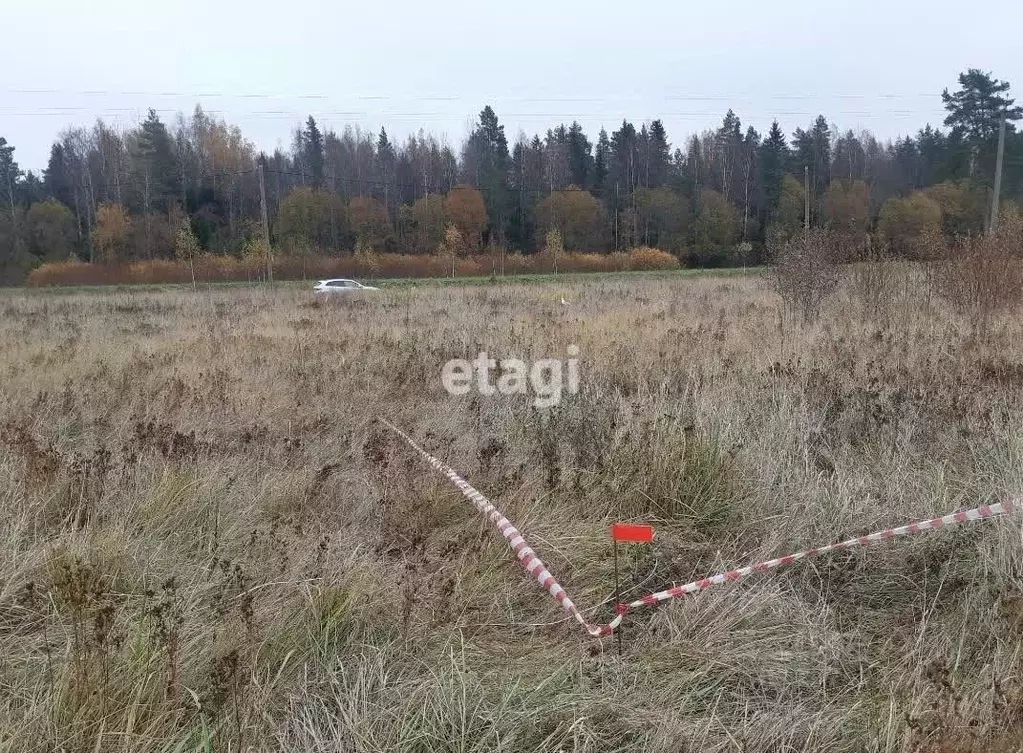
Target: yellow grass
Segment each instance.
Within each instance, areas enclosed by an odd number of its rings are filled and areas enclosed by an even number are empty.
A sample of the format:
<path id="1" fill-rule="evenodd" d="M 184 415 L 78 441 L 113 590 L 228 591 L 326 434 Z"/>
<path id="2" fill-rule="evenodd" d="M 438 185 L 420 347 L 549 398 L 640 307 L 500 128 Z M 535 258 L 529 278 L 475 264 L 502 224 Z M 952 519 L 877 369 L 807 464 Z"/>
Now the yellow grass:
<path id="1" fill-rule="evenodd" d="M 73 295 L 6 292 L 0 313 L 0 751 L 782 751 L 1013 750 L 1023 736 L 1022 599 L 1019 519 L 942 531 L 759 576 L 627 618 L 623 656 L 586 638 L 514 561 L 503 541 L 445 481 L 373 420 L 384 415 L 467 476 L 517 523 L 572 596 L 599 622 L 613 616 L 610 521 L 654 521 L 660 533 L 652 549 L 629 548 L 624 563 L 630 595 L 731 566 L 987 501 L 1021 488 L 1023 322 L 1008 312 L 978 331 L 943 304 L 910 268 L 885 266 L 886 294 L 865 306 L 861 276 L 849 275 L 812 326 L 791 321 L 765 279 L 732 277 L 392 290 L 354 299 L 315 303 L 307 291 L 257 288 Z M 530 397 L 449 397 L 440 386 L 442 363 L 486 349 L 493 357 L 564 358 L 569 343 L 580 346 L 582 392 L 547 412 L 534 409 Z"/>

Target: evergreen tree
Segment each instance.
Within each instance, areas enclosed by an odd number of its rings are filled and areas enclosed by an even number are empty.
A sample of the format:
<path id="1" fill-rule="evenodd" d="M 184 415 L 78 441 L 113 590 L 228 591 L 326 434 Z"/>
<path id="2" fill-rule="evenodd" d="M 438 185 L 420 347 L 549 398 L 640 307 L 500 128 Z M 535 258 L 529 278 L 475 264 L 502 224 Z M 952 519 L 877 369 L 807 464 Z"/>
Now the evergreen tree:
<path id="1" fill-rule="evenodd" d="M 74 202 L 73 184 L 69 167 L 66 160 L 63 145 L 59 142 L 52 144 L 48 165 L 44 172 L 43 180 L 47 194 L 68 206 L 72 206 Z"/>
<path id="2" fill-rule="evenodd" d="M 9 145 L 5 138 L 0 135 L 0 206 L 0 211 L 9 212 L 12 227 L 17 227 L 17 218 L 16 207 L 18 194 L 17 190 L 21 175 L 20 167 L 13 157 L 14 147 Z"/>
<path id="3" fill-rule="evenodd" d="M 790 233 L 802 227 L 804 165 L 808 170 L 814 222 L 836 217 L 849 206 L 848 186 L 862 180 L 869 192 L 856 185 L 856 221 L 861 204 L 869 201 L 869 216 L 876 219 L 886 202 L 923 190 L 940 199 L 945 233 L 972 231 L 983 226 L 985 195 L 989 196 L 1001 113 L 1008 117 L 1003 194 L 1007 201 L 1023 199 L 1023 136 L 1017 129 L 1023 110 L 1012 100 L 1008 84 L 973 68 L 960 76 L 956 93 L 944 92 L 948 129 L 927 126 L 914 135 L 885 144 L 867 132 L 839 131 L 821 115 L 805 130 L 798 128 L 789 143 L 776 122 L 763 140 L 730 110 L 715 129 L 689 138 L 673 152 L 663 123 L 657 119 L 637 129 L 627 119 L 611 134 L 603 130 L 591 143 L 578 121 L 559 125 L 528 138 L 523 134 L 510 155 L 503 128 L 490 107 L 483 109 L 459 158 L 436 137 L 421 131 L 400 144 L 392 143 L 386 130 L 370 133 L 351 125 L 341 134 L 320 130 L 312 117 L 296 125 L 291 151 L 277 150 L 268 166 L 266 188 L 271 222 L 283 198 L 299 186 L 321 187 L 339 199 L 327 207 L 330 248 L 349 247 L 353 238 L 346 221 L 352 207 L 367 208 L 367 226 L 381 224 L 399 219 L 397 242 L 401 250 L 424 249 L 422 238 L 430 236 L 432 250 L 442 238 L 444 223 L 439 214 L 438 233 L 420 232 L 418 202 L 433 206 L 462 181 L 480 188 L 491 224 L 490 236 L 527 252 L 542 244 L 539 204 L 554 193 L 565 195 L 543 205 L 554 214 L 589 199 L 565 189 L 573 183 L 605 204 L 597 235 L 619 247 L 642 241 L 693 247 L 696 220 L 706 230 L 720 205 L 716 190 L 736 212 L 740 230 L 735 239 L 761 239 L 761 223 L 772 223 Z M 130 257 L 169 255 L 177 220 L 167 218 L 181 200 L 201 246 L 214 253 L 240 249 L 259 218 L 259 188 L 252 146 L 239 131 L 197 109 L 169 128 L 151 111 L 142 124 L 124 134 L 101 123 L 66 129 L 53 145 L 42 178 L 20 172 L 6 141 L 0 151 L 0 258 L 21 247 L 36 249 L 46 246 L 33 235 L 51 206 L 37 210 L 30 223 L 31 210 L 48 195 L 71 209 L 77 244 L 91 246 L 100 204 L 121 204 L 128 212 Z M 681 206 L 695 222 L 671 225 Z M 66 217 L 52 226 L 66 231 Z M 612 244 L 589 239 L 594 248 Z M 475 235 L 456 223 L 464 236 Z"/>
<path id="4" fill-rule="evenodd" d="M 768 222 L 773 223 L 777 220 L 782 187 L 782 178 L 786 174 L 790 156 L 789 149 L 784 135 L 776 119 L 772 124 L 767 137 L 760 148 L 760 159 L 765 205 L 765 210 Z"/>
<path id="5" fill-rule="evenodd" d="M 942 182 L 948 177 L 947 154 L 947 138 L 941 131 L 934 129 L 928 124 L 918 132 L 916 139 L 917 150 L 920 157 L 921 167 L 920 183 L 927 186 Z"/>
<path id="6" fill-rule="evenodd" d="M 920 160 L 916 142 L 908 136 L 896 141 L 892 147 L 891 160 L 895 173 L 897 184 L 898 193 L 907 193 L 921 187 L 920 176 Z"/>
<path id="7" fill-rule="evenodd" d="M 740 182 L 735 179 L 739 164 L 742 140 L 741 121 L 730 108 L 724 118 L 721 126 L 715 134 L 715 156 L 717 185 L 723 195 L 734 203 L 737 194 L 736 187 Z"/>
<path id="8" fill-rule="evenodd" d="M 690 176 L 685 152 L 680 148 L 676 148 L 673 153 L 670 160 L 668 170 L 668 185 L 674 190 L 680 194 L 691 196 L 695 193 L 695 185 Z"/>
<path id="9" fill-rule="evenodd" d="M 614 249 L 618 249 L 625 242 L 637 240 L 638 232 L 638 219 L 634 205 L 634 192 L 639 183 L 638 146 L 639 139 L 635 127 L 624 119 L 621 128 L 611 134 L 609 169 L 607 181 L 606 200 L 615 233 Z M 628 207 L 633 207 L 630 212 L 623 211 Z"/>
<path id="10" fill-rule="evenodd" d="M 544 186 L 548 192 L 566 188 L 571 181 L 571 168 L 569 158 L 568 132 L 563 124 L 552 130 L 548 130 L 545 141 L 545 179 Z"/>
<path id="11" fill-rule="evenodd" d="M 304 165 L 308 173 L 309 184 L 314 188 L 319 188 L 323 187 L 324 169 L 324 151 L 323 138 L 314 118 L 310 115 L 306 123 L 306 127 L 303 133 L 302 148 Z"/>
<path id="12" fill-rule="evenodd" d="M 685 172 L 685 182 L 689 184 L 696 204 L 699 202 L 699 195 L 702 188 L 707 187 L 706 175 L 707 171 L 703 144 L 699 136 L 693 135 L 688 139 L 684 158 Z"/>
<path id="13" fill-rule="evenodd" d="M 636 186 L 646 188 L 650 186 L 649 177 L 649 171 L 651 159 L 651 143 L 650 134 L 647 125 L 644 123 L 637 134 L 636 141 L 637 177 L 636 182 Z"/>
<path id="14" fill-rule="evenodd" d="M 510 186 L 513 190 L 514 205 L 509 219 L 506 240 L 514 248 L 521 251 L 529 249 L 532 236 L 532 227 L 527 199 L 529 153 L 530 147 L 523 134 L 513 148 L 511 157 Z"/>
<path id="15" fill-rule="evenodd" d="M 638 183 L 637 146 L 638 137 L 635 127 L 624 119 L 619 130 L 612 132 L 610 140 L 610 157 L 608 178 L 612 188 L 616 187 L 622 197 L 627 197 Z"/>
<path id="16" fill-rule="evenodd" d="M 609 138 L 607 132 L 602 128 L 599 134 L 597 143 L 595 149 L 594 168 L 594 172 L 592 184 L 593 189 L 597 191 L 606 202 L 606 187 L 609 168 L 610 150 L 611 150 Z"/>
<path id="17" fill-rule="evenodd" d="M 669 179 L 671 164 L 671 151 L 667 136 L 666 130 L 661 120 L 657 119 L 651 123 L 649 131 L 650 162 L 648 169 L 648 185 L 652 187 L 659 187 L 667 184 Z"/>
<path id="18" fill-rule="evenodd" d="M 567 145 L 570 176 L 570 182 L 580 188 L 588 188 L 591 182 L 593 170 L 593 164 L 592 145 L 585 135 L 581 125 L 574 120 L 567 132 Z"/>
<path id="19" fill-rule="evenodd" d="M 170 135 L 154 110 L 150 108 L 147 118 L 142 124 L 137 136 L 137 184 L 141 194 L 141 208 L 146 213 L 153 211 L 167 212 L 170 206 L 179 195 L 180 175 Z"/>
<path id="20" fill-rule="evenodd" d="M 376 195 L 383 200 L 390 213 L 393 207 L 398 201 L 399 193 L 395 182 L 396 178 L 397 158 L 394 148 L 390 142 L 385 129 L 381 128 L 377 141 L 376 154 L 376 170 L 380 183 L 376 188 Z"/>
<path id="21" fill-rule="evenodd" d="M 466 182 L 482 191 L 484 196 L 492 232 L 506 233 L 508 220 L 511 213 L 508 179 L 510 160 L 507 138 L 493 109 L 488 105 L 481 111 L 478 121 L 463 149 L 463 176 Z"/>
<path id="22" fill-rule="evenodd" d="M 28 171 L 21 182 L 15 186 L 15 191 L 16 195 L 15 199 L 16 203 L 22 204 L 27 209 L 40 202 L 44 201 L 47 197 L 46 188 L 39 176 L 33 171 Z"/>
<path id="23" fill-rule="evenodd" d="M 959 76 L 960 90 L 950 94 L 947 88 L 942 92 L 942 101 L 949 114 L 945 119 L 945 125 L 952 128 L 953 133 L 961 135 L 969 142 L 980 143 L 996 138 L 1003 113 L 1010 124 L 1023 118 L 1023 107 L 1014 106 L 1015 100 L 1002 95 L 1009 91 L 1009 82 L 996 80 L 990 74 L 977 69 L 970 69 Z"/>
<path id="24" fill-rule="evenodd" d="M 386 172 L 393 164 L 395 160 L 395 150 L 389 140 L 386 130 L 381 128 L 378 138 L 376 155 L 382 172 Z"/>
<path id="25" fill-rule="evenodd" d="M 830 179 L 831 164 L 831 152 L 830 129 L 824 115 L 819 115 L 808 132 L 797 128 L 793 137 L 797 172 L 802 174 L 804 167 L 808 169 L 809 176 L 813 217 L 821 217 L 824 195 Z"/>
<path id="26" fill-rule="evenodd" d="M 943 124 L 951 128 L 950 144 L 965 150 L 969 177 L 990 185 L 993 179 L 996 148 L 1001 119 L 1004 114 L 1007 122 L 1007 133 L 1011 136 L 1014 132 L 1013 123 L 1023 118 L 1023 107 L 1015 106 L 1015 100 L 1005 96 L 1010 87 L 1010 83 L 993 78 L 991 74 L 977 69 L 970 69 L 958 77 L 960 89 L 954 93 L 944 90 L 941 98 L 948 113 Z"/>
<path id="27" fill-rule="evenodd" d="M 292 164 L 294 171 L 297 175 L 290 177 L 297 178 L 297 182 L 289 181 L 290 186 L 293 182 L 296 187 L 299 185 L 304 186 L 309 185 L 310 173 L 307 162 L 308 156 L 306 148 L 305 133 L 304 129 L 300 127 L 294 130 L 292 134 L 292 142 L 291 146 Z"/>
<path id="28" fill-rule="evenodd" d="M 759 174 L 760 168 L 758 156 L 761 138 L 759 133 L 750 125 L 742 140 L 739 166 L 741 178 L 743 215 L 742 237 L 744 241 L 754 236 L 758 228 L 756 218 L 760 215 L 762 202 L 760 189 L 761 181 Z"/>

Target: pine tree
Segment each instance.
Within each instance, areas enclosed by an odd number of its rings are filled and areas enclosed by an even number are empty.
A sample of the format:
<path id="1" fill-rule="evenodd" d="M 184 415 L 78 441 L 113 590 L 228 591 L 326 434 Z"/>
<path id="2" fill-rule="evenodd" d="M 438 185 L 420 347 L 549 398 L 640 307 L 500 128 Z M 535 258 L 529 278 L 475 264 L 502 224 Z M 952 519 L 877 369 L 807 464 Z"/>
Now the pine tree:
<path id="1" fill-rule="evenodd" d="M 621 128 L 611 134 L 610 145 L 609 179 L 612 185 L 617 185 L 622 195 L 627 197 L 638 183 L 637 146 L 638 137 L 635 127 L 624 119 Z"/>
<path id="2" fill-rule="evenodd" d="M 657 119 L 652 122 L 649 129 L 650 159 L 648 185 L 652 187 L 659 187 L 665 185 L 669 178 L 671 162 L 671 151 L 667 136 L 666 130 L 661 120 Z"/>
<path id="3" fill-rule="evenodd" d="M 382 172 L 388 172 L 393 166 L 395 159 L 395 151 L 384 128 L 381 128 L 378 138 L 376 152 L 376 156 Z"/>
<path id="4" fill-rule="evenodd" d="M 302 140 L 303 154 L 303 161 L 308 173 L 308 177 L 310 184 L 314 189 L 323 187 L 324 169 L 324 155 L 323 138 L 314 118 L 310 115 L 307 121 Z"/>
<path id="5" fill-rule="evenodd" d="M 638 233 L 638 217 L 634 210 L 635 190 L 639 182 L 638 147 L 638 135 L 634 126 L 624 119 L 621 128 L 611 134 L 607 198 L 610 214 L 614 218 L 615 236 L 615 250 L 619 248 L 623 239 L 635 239 Z M 634 211 L 628 212 L 623 211 L 628 207 L 632 207 Z"/>
<path id="6" fill-rule="evenodd" d="M 21 170 L 13 157 L 14 147 L 9 145 L 5 138 L 0 135 L 0 204 L 2 204 L 2 211 L 9 211 L 12 228 L 17 228 L 17 214 L 16 209 L 17 189 L 21 174 Z"/>
<path id="7" fill-rule="evenodd" d="M 19 269 L 21 259 L 25 250 L 25 234 L 20 219 L 24 211 L 18 206 L 18 187 L 21 171 L 13 157 L 14 147 L 9 145 L 4 138 L 0 136 L 0 283 L 6 283 L 20 279 L 22 273 Z"/>
<path id="8" fill-rule="evenodd" d="M 492 231 L 505 236 L 511 211 L 508 178 L 510 159 L 506 135 L 493 109 L 488 104 L 481 112 L 478 120 L 463 149 L 463 178 L 469 184 L 480 189 L 484 196 Z"/>
<path id="9" fill-rule="evenodd" d="M 767 137 L 760 148 L 760 159 L 765 200 L 765 210 L 769 224 L 777 221 L 782 187 L 782 180 L 787 171 L 790 155 L 784 134 L 776 119 L 772 124 Z"/>
<path id="10" fill-rule="evenodd" d="M 990 74 L 977 69 L 970 69 L 959 76 L 960 90 L 951 95 L 946 88 L 942 94 L 942 100 L 949 113 L 944 122 L 957 134 L 962 135 L 966 140 L 979 143 L 996 138 L 1002 113 L 1010 123 L 1023 119 L 1023 107 L 1015 106 L 1015 100 L 1002 95 L 1009 91 L 1009 82 L 996 80 Z"/>
<path id="11" fill-rule="evenodd" d="M 72 180 L 65 156 L 62 144 L 57 142 L 52 145 L 48 164 L 45 170 L 43 179 L 46 191 L 51 196 L 67 206 L 72 206 L 74 201 Z"/>
<path id="12" fill-rule="evenodd" d="M 636 142 L 637 176 L 637 187 L 647 188 L 651 185 L 649 179 L 649 173 L 651 158 L 650 133 L 645 122 L 637 133 Z"/>
<path id="13" fill-rule="evenodd" d="M 180 173 L 174 154 L 172 140 L 165 126 L 161 121 L 154 110 L 150 109 L 147 117 L 140 127 L 137 139 L 137 180 L 142 196 L 142 208 L 145 213 L 156 211 L 166 212 L 179 195 Z"/>
<path id="14" fill-rule="evenodd" d="M 394 184 L 395 180 L 397 159 L 394 148 L 390 142 L 385 129 L 381 128 L 377 141 L 376 152 L 376 169 L 380 182 L 375 193 L 384 201 L 389 213 L 392 213 L 392 207 L 399 199 L 397 188 Z"/>
<path id="15" fill-rule="evenodd" d="M 606 201 L 606 188 L 609 169 L 610 150 L 611 150 L 609 138 L 606 130 L 601 129 L 595 149 L 594 168 L 594 174 L 592 184 L 593 189 L 602 195 Z"/>
<path id="16" fill-rule="evenodd" d="M 716 151 L 719 185 L 722 194 L 734 203 L 737 183 L 736 175 L 740 161 L 740 156 L 742 139 L 741 122 L 737 115 L 729 108 L 724 118 L 721 126 L 715 134 L 715 147 Z"/>
<path id="17" fill-rule="evenodd" d="M 35 172 L 31 170 L 23 174 L 24 176 L 20 183 L 15 186 L 15 202 L 23 205 L 27 209 L 38 203 L 43 201 L 48 197 L 42 180 Z"/>
<path id="18" fill-rule="evenodd" d="M 568 134 L 565 125 L 561 124 L 556 128 L 547 132 L 544 145 L 545 179 L 544 186 L 547 191 L 561 190 L 567 187 L 571 181 L 571 170 L 569 162 L 568 145 Z"/>
<path id="19" fill-rule="evenodd" d="M 513 208 L 508 222 L 506 240 L 514 248 L 521 250 L 527 250 L 530 242 L 532 230 L 527 204 L 529 145 L 525 140 L 523 134 L 512 149 L 509 184 L 513 191 Z"/>
<path id="20" fill-rule="evenodd" d="M 994 79 L 991 74 L 977 69 L 968 69 L 967 73 L 959 74 L 960 90 L 954 93 L 944 90 L 942 94 L 943 103 L 949 114 L 943 123 L 951 128 L 950 145 L 961 145 L 966 153 L 969 177 L 990 185 L 993 179 L 996 146 L 1001 117 L 1005 116 L 1007 123 L 1007 132 L 1011 138 L 1014 131 L 1013 123 L 1023 118 L 1023 107 L 1015 106 L 1015 100 L 1005 96 L 1011 86 L 1008 82 Z"/>
<path id="21" fill-rule="evenodd" d="M 941 131 L 933 128 L 929 124 L 918 132 L 916 139 L 917 148 L 921 162 L 921 183 L 928 186 L 941 182 L 948 177 L 947 155 L 948 139 Z"/>
<path id="22" fill-rule="evenodd" d="M 891 160 L 898 176 L 899 186 L 899 193 L 908 192 L 922 187 L 920 180 L 920 159 L 916 142 L 908 136 L 896 141 L 892 148 Z"/>
<path id="23" fill-rule="evenodd" d="M 743 219 L 742 240 L 746 240 L 751 231 L 752 218 L 751 213 L 759 214 L 758 207 L 760 203 L 758 195 L 759 178 L 758 174 L 759 170 L 758 150 L 760 143 L 760 134 L 750 125 L 742 141 L 740 168 L 742 179 L 742 195 Z"/>
<path id="24" fill-rule="evenodd" d="M 830 128 L 823 115 L 819 115 L 808 132 L 797 128 L 793 137 L 797 171 L 801 173 L 804 167 L 808 169 L 813 210 L 812 214 L 817 217 L 821 216 L 824 195 L 829 182 L 832 162 L 831 156 Z"/>
<path id="25" fill-rule="evenodd" d="M 588 188 L 592 179 L 593 166 L 592 145 L 585 135 L 581 125 L 574 120 L 567 132 L 567 138 L 568 158 L 570 174 L 570 182 L 580 188 Z"/>

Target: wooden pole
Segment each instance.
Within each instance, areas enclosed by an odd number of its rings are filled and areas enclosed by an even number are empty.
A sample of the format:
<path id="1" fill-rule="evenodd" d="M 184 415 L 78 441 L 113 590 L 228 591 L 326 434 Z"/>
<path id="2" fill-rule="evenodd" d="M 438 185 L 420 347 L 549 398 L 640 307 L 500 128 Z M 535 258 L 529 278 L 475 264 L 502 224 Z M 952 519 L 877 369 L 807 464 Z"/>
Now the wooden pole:
<path id="1" fill-rule="evenodd" d="M 808 166 L 804 166 L 804 192 L 805 196 L 804 201 L 804 230 L 809 230 L 810 226 L 810 190 Z"/>
<path id="2" fill-rule="evenodd" d="M 615 585 L 615 605 L 616 613 L 621 599 L 621 588 L 619 575 L 618 556 L 618 543 L 615 539 L 613 548 L 614 554 L 613 559 L 614 563 Z M 624 625 L 619 625 L 616 634 L 616 638 L 619 656 L 621 656 L 623 652 L 622 634 L 624 629 Z"/>
<path id="3" fill-rule="evenodd" d="M 266 160 L 265 155 L 261 154 L 258 160 L 258 170 L 260 194 L 261 206 L 261 213 L 265 247 L 268 283 L 272 286 L 273 282 L 272 259 L 272 253 L 270 243 L 270 239 L 265 187 L 265 176 L 264 176 Z"/>
<path id="4" fill-rule="evenodd" d="M 1003 113 L 1000 124 L 994 181 L 993 197 L 989 227 L 989 232 L 994 232 L 997 226 L 999 214 L 999 204 L 1002 179 L 1006 125 L 1006 115 Z"/>

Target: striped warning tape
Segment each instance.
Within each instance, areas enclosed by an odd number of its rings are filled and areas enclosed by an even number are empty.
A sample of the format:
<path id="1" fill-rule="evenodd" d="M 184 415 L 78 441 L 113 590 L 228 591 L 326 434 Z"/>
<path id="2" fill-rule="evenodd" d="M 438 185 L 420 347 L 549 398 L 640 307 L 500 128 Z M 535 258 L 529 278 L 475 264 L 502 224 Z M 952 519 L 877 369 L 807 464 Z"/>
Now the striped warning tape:
<path id="1" fill-rule="evenodd" d="M 905 536 L 1010 513 L 1015 508 L 1012 500 L 949 514 L 941 517 L 912 523 L 808 550 L 761 562 L 734 570 L 723 572 L 683 585 L 652 593 L 632 602 L 618 606 L 618 615 L 609 626 L 612 630 L 619 625 L 625 614 L 633 609 L 655 605 L 667 600 L 681 597 L 702 591 L 714 585 L 737 580 L 753 573 L 760 573 L 833 551 L 864 547 L 899 536 Z"/>
<path id="2" fill-rule="evenodd" d="M 589 624 L 576 606 L 536 554 L 526 543 L 522 535 L 515 527 L 484 495 L 469 484 L 451 468 L 423 449 L 405 433 L 389 422 L 381 418 L 383 423 L 400 436 L 436 469 L 445 475 L 473 504 L 483 515 L 491 520 L 506 539 L 523 566 L 561 605 L 564 610 L 570 614 L 594 637 L 606 634 L 603 627 Z"/>
<path id="3" fill-rule="evenodd" d="M 632 602 L 617 605 L 617 615 L 608 625 L 597 625 L 589 623 L 545 565 L 526 543 L 523 536 L 514 526 L 484 495 L 469 484 L 451 468 L 418 445 L 411 437 L 385 419 L 379 420 L 402 438 L 436 469 L 445 475 L 474 505 L 480 512 L 494 523 L 508 542 L 523 566 L 593 638 L 608 636 L 620 625 L 626 614 L 635 609 L 657 605 L 665 601 L 700 592 L 718 584 L 735 581 L 750 574 L 764 572 L 834 551 L 864 547 L 897 537 L 910 535 L 1011 513 L 1015 507 L 1015 501 L 1010 500 L 954 513 L 933 519 L 915 522 L 792 554 L 709 576 L 689 583 L 649 594 Z"/>

